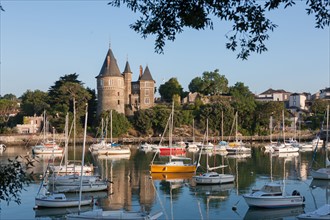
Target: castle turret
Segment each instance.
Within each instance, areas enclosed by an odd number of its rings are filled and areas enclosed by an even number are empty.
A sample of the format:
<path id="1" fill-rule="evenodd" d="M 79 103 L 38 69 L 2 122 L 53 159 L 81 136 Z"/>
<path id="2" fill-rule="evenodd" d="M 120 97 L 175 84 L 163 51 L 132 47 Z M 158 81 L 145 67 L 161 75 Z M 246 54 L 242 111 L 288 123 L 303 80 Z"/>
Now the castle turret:
<path id="1" fill-rule="evenodd" d="M 132 72 L 130 68 L 129 62 L 127 60 L 126 63 L 125 68 L 123 73 L 124 79 L 125 89 L 124 100 L 124 104 L 127 105 L 131 104 L 130 101 L 130 95 L 132 92 L 131 84 L 132 82 Z"/>
<path id="2" fill-rule="evenodd" d="M 140 108 L 142 109 L 146 109 L 154 106 L 154 98 L 155 82 L 152 77 L 149 69 L 147 65 L 142 75 L 140 75 L 139 79 L 139 83 L 140 95 L 139 93 L 140 99 Z M 142 70 L 142 67 L 139 69 Z"/>
<path id="3" fill-rule="evenodd" d="M 104 111 L 112 109 L 120 113 L 125 113 L 124 108 L 125 87 L 124 78 L 121 74 L 118 67 L 117 62 L 115 58 L 111 49 L 109 48 L 105 59 L 100 72 L 98 76 L 96 77 L 97 81 L 98 102 L 97 111 L 97 115 L 100 115 Z"/>

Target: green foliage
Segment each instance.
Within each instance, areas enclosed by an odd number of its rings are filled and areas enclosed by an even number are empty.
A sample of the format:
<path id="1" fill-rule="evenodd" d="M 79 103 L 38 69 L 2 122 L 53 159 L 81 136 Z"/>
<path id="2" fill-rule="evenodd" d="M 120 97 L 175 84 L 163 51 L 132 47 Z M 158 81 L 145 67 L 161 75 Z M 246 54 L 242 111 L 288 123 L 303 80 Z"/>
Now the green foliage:
<path id="1" fill-rule="evenodd" d="M 280 129 L 280 125 L 282 122 L 282 112 L 285 108 L 285 106 L 283 102 L 275 102 L 271 101 L 269 102 L 256 102 L 256 108 L 254 114 L 254 118 L 252 128 L 252 132 L 261 135 L 269 135 L 270 133 L 270 117 L 272 117 L 272 132 L 275 128 L 278 130 Z"/>
<path id="2" fill-rule="evenodd" d="M 229 103 L 224 101 L 225 102 L 218 103 L 214 103 L 201 106 L 199 113 L 198 111 L 199 118 L 198 116 L 200 130 L 201 129 L 206 131 L 206 121 L 208 117 L 209 129 L 209 134 L 221 135 L 222 122 L 223 120 L 223 128 L 224 134 L 222 135 L 232 135 L 231 130 L 232 125 L 233 123 L 234 115 L 234 111 L 232 107 L 231 107 Z"/>
<path id="3" fill-rule="evenodd" d="M 134 127 L 140 132 L 147 135 L 149 134 L 153 134 L 152 129 L 153 122 L 155 115 L 154 111 L 151 109 L 147 109 L 145 110 L 141 110 L 134 113 Z"/>
<path id="4" fill-rule="evenodd" d="M 166 102 L 172 102 L 173 98 L 174 95 L 178 95 L 181 97 L 183 92 L 183 88 L 182 87 L 178 81 L 177 78 L 172 78 L 165 82 L 165 83 L 160 85 L 159 89 L 159 93 L 161 96 L 162 100 L 163 100 Z"/>
<path id="5" fill-rule="evenodd" d="M 204 95 L 209 95 L 211 96 L 216 95 L 220 95 L 228 92 L 228 81 L 224 75 L 220 75 L 218 69 L 217 69 L 212 72 L 204 72 L 202 78 L 198 77 L 194 78 L 190 83 L 188 87 L 190 92 L 197 92 Z"/>
<path id="6" fill-rule="evenodd" d="M 48 93 L 40 91 L 41 90 L 30 91 L 32 90 L 28 90 L 22 95 L 21 100 L 21 110 L 23 115 L 28 116 L 32 116 L 36 115 L 38 116 L 42 114 L 44 110 L 48 110 L 50 106 L 49 107 L 48 100 L 49 100 Z"/>
<path id="7" fill-rule="evenodd" d="M 330 101 L 328 100 L 318 99 L 316 100 L 315 100 L 312 104 L 310 109 L 312 114 L 317 115 L 321 114 L 323 115 L 327 108 L 327 105 L 330 105 Z"/>
<path id="8" fill-rule="evenodd" d="M 153 125 L 153 129 L 156 135 L 158 134 L 162 134 L 164 132 L 168 119 L 170 115 L 171 111 L 170 107 L 164 106 L 157 106 L 153 108 L 155 117 L 154 116 Z"/>
<path id="9" fill-rule="evenodd" d="M 63 131 L 65 120 L 65 116 L 68 111 L 73 112 L 74 105 L 76 110 L 76 115 L 77 131 L 82 130 L 82 126 L 84 119 L 86 102 L 87 104 L 94 94 L 83 87 L 83 83 L 77 79 L 78 75 L 75 73 L 73 74 L 66 75 L 55 82 L 55 85 L 51 86 L 49 90 L 49 103 L 52 107 L 49 114 L 53 116 L 53 118 L 49 118 L 51 122 L 58 130 Z"/>
<path id="10" fill-rule="evenodd" d="M 127 133 L 131 125 L 126 116 L 125 115 L 114 110 L 112 110 L 112 127 L 111 124 L 111 110 L 109 110 L 101 113 L 100 118 L 104 118 L 106 122 L 107 126 L 108 125 L 106 129 L 107 129 L 108 138 L 110 138 L 111 136 L 111 127 L 112 129 L 112 137 L 120 137 L 121 136 Z"/>
<path id="11" fill-rule="evenodd" d="M 24 186 L 28 184 L 32 181 L 33 173 L 28 172 L 29 169 L 35 165 L 32 164 L 36 161 L 27 156 L 23 157 L 17 157 L 13 159 L 8 159 L 8 163 L 4 164 L 0 164 L 0 201 L 2 200 L 7 202 L 8 205 L 12 200 L 18 204 L 22 203 L 21 202 L 20 194 L 23 189 L 24 191 Z"/>
<path id="12" fill-rule="evenodd" d="M 251 126 L 253 123 L 253 118 L 254 118 L 253 114 L 255 110 L 256 106 L 256 101 L 255 103 L 254 95 L 245 84 L 241 82 L 237 82 L 234 86 L 230 87 L 229 92 L 232 97 L 232 101 L 231 104 L 235 111 L 238 111 L 238 126 L 242 128 L 241 129 L 240 131 L 243 135 L 250 134 L 251 134 Z"/>
<path id="13" fill-rule="evenodd" d="M 6 125 L 10 118 L 11 114 L 18 112 L 19 107 L 18 106 L 17 100 L 1 99 L 0 100 L 0 126 L 6 126 Z"/>
<path id="14" fill-rule="evenodd" d="M 109 5 L 119 7 L 121 4 L 125 5 L 135 13 L 140 13 L 139 20 L 129 26 L 135 31 L 141 34 L 144 39 L 151 35 L 156 35 L 155 44 L 155 51 L 158 53 L 163 53 L 163 49 L 167 40 L 174 41 L 177 34 L 183 32 L 185 28 L 192 28 L 198 30 L 213 29 L 213 20 L 217 20 L 231 22 L 232 26 L 232 30 L 223 30 L 227 39 L 226 48 L 235 52 L 239 47 L 240 49 L 236 57 L 245 60 L 252 52 L 261 53 L 267 51 L 265 43 L 269 38 L 269 32 L 273 31 L 277 26 L 266 16 L 269 11 L 278 9 L 282 4 L 284 8 L 296 5 L 294 0 L 276 0 L 256 1 L 220 0 L 210 1 L 204 0 L 194 1 L 196 0 L 174 1 L 163 0 L 155 1 L 117 0 L 110 0 Z M 316 28 L 323 28 L 330 25 L 330 17 L 329 13 L 330 1 L 310 0 L 306 4 L 306 8 L 307 14 L 315 14 Z"/>

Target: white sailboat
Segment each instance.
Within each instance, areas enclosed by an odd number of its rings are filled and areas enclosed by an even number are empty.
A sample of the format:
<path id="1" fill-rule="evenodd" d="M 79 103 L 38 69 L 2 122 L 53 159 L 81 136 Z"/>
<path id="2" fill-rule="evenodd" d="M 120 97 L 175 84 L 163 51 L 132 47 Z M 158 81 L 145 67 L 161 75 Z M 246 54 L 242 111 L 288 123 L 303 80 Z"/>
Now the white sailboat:
<path id="1" fill-rule="evenodd" d="M 46 139 L 46 134 L 47 124 L 46 113 L 44 110 L 43 119 L 43 139 L 41 143 L 32 147 L 32 153 L 35 154 L 62 154 L 63 152 L 63 148 L 58 145 L 55 140 L 55 131 L 53 127 L 53 140 L 50 140 Z"/>
<path id="2" fill-rule="evenodd" d="M 102 209 L 96 209 L 94 210 L 88 211 L 80 213 L 80 212 L 74 214 L 70 214 L 66 215 L 67 219 L 133 219 L 147 219 L 156 219 L 162 215 L 162 212 L 157 212 L 153 214 L 149 214 L 145 212 L 141 211 L 130 211 L 120 210 L 110 211 L 106 211 Z M 83 149 L 83 156 L 82 163 L 84 163 L 84 156 L 86 137 L 86 129 L 85 131 Z M 82 180 L 81 178 L 80 184 L 79 197 L 81 201 L 82 191 Z M 86 112 L 85 127 L 87 127 L 87 109 Z M 79 206 L 79 211 L 80 209 L 80 204 Z"/>
<path id="3" fill-rule="evenodd" d="M 110 143 L 102 148 L 100 148 L 97 150 L 97 154 L 100 155 L 119 155 L 126 154 L 130 155 L 131 153 L 130 148 L 128 147 L 123 147 L 118 144 L 113 143 L 112 136 L 112 122 L 113 124 L 112 115 L 112 110 L 110 110 Z"/>
<path id="4" fill-rule="evenodd" d="M 68 198 L 62 193 L 56 193 L 47 191 L 42 193 L 41 192 L 44 183 L 44 179 L 48 170 L 49 164 L 48 165 L 45 172 L 44 173 L 42 181 L 41 181 L 39 189 L 36 197 L 35 198 L 35 207 L 33 208 L 50 208 L 77 207 L 80 203 L 80 202 L 79 198 Z M 81 206 L 82 205 L 90 205 L 92 202 L 92 197 L 85 197 L 85 198 L 81 200 Z"/>
<path id="5" fill-rule="evenodd" d="M 235 126 L 235 140 L 234 142 L 230 142 L 226 149 L 228 153 L 235 153 L 233 154 L 242 153 L 247 153 L 251 152 L 251 148 L 247 147 L 245 147 L 245 144 L 241 141 L 243 140 L 238 140 L 238 113 L 237 111 L 234 118 Z"/>
<path id="6" fill-rule="evenodd" d="M 72 179 L 72 175 L 78 178 L 81 176 L 76 174 L 79 173 L 81 169 L 81 167 L 83 167 L 83 169 L 84 174 L 89 174 L 93 172 L 94 168 L 92 164 L 89 166 L 86 165 L 82 166 L 81 164 L 74 161 L 74 162 L 69 163 L 68 158 L 68 153 L 69 133 L 69 116 L 67 113 L 66 117 L 65 132 L 65 142 L 64 155 L 62 158 L 61 164 L 59 165 L 52 165 L 50 166 L 50 170 L 53 174 L 53 176 L 48 180 L 56 182 L 54 183 L 63 181 L 61 180 L 63 179 L 67 179 L 66 175 L 70 179 Z M 62 174 L 67 174 L 63 176 L 59 176 L 60 172 Z M 62 166 L 63 159 L 64 157 L 64 163 Z"/>
<path id="7" fill-rule="evenodd" d="M 286 208 L 300 206 L 304 205 L 305 198 L 296 190 L 293 191 L 292 194 L 288 194 L 285 189 L 285 158 L 284 160 L 283 183 L 270 181 L 272 182 L 267 183 L 260 189 L 256 190 L 252 190 L 252 193 L 244 194 L 243 197 L 248 205 L 249 207 L 270 208 Z"/>
<path id="8" fill-rule="evenodd" d="M 328 141 L 329 123 L 329 104 L 327 107 L 327 120 L 326 135 L 325 152 L 325 165 L 324 167 L 317 170 L 312 169 L 311 168 L 310 173 L 313 178 L 313 179 L 317 179 L 330 180 L 330 162 L 328 156 Z M 317 147 L 315 147 L 314 154 L 316 153 Z M 314 157 L 313 158 L 314 160 Z"/>
<path id="9" fill-rule="evenodd" d="M 194 181 L 195 179 L 196 184 L 220 184 L 233 182 L 235 180 L 235 176 L 230 174 L 221 174 L 214 171 L 212 170 L 214 170 L 227 167 L 227 165 L 222 165 L 214 167 L 210 167 L 208 163 L 208 154 L 206 154 L 206 163 L 207 171 L 204 173 L 203 173 L 200 175 L 193 176 Z M 208 126 L 208 118 L 207 120 L 207 128 Z M 200 151 L 200 156 L 198 157 L 201 157 L 201 153 Z"/>
<path id="10" fill-rule="evenodd" d="M 103 180 L 98 176 L 94 175 L 85 175 L 93 172 L 93 166 L 87 166 L 82 162 L 78 165 L 74 163 L 69 164 L 67 159 L 68 157 L 68 138 L 66 138 L 65 146 L 65 157 L 64 155 L 65 160 L 64 165 L 52 166 L 51 169 L 53 171 L 53 175 L 48 178 L 49 183 L 54 185 L 54 191 L 59 192 L 78 192 L 81 187 L 83 192 L 89 192 L 102 191 L 107 189 L 108 185 L 107 181 Z M 65 131 L 66 137 L 69 137 L 68 130 L 69 126 L 68 125 L 68 113 L 66 117 L 66 122 Z M 74 146 L 75 144 L 75 128 L 74 130 Z M 67 173 L 64 175 L 59 175 L 59 173 Z M 80 188 L 80 183 L 82 180 L 82 185 Z M 74 117 L 74 127 L 75 125 L 75 116 Z M 82 172 L 83 175 L 78 174 Z M 75 115 L 75 109 L 73 114 Z M 84 156 L 81 158 L 84 159 Z"/>
<path id="11" fill-rule="evenodd" d="M 284 113 L 284 109 L 282 112 L 282 127 L 283 139 L 283 143 L 279 143 L 275 146 L 272 148 L 277 152 L 281 153 L 285 153 L 298 152 L 300 148 L 293 145 L 291 144 L 293 143 L 286 143 L 285 138 L 285 126 Z"/>

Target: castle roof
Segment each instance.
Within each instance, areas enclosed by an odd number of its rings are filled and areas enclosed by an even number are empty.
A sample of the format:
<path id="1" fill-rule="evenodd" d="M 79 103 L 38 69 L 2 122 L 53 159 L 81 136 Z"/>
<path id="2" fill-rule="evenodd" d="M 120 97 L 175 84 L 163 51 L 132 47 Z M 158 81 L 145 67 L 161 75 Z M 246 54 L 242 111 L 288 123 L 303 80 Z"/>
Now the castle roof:
<path id="1" fill-rule="evenodd" d="M 121 76 L 120 70 L 119 70 L 116 59 L 115 58 L 111 49 L 109 48 L 105 59 L 99 74 L 97 77 L 112 76 Z"/>
<path id="2" fill-rule="evenodd" d="M 152 77 L 149 69 L 147 65 L 146 67 L 143 74 L 142 75 L 139 80 L 152 81 L 154 81 Z"/>
<path id="3" fill-rule="evenodd" d="M 125 70 L 124 68 L 124 73 L 132 73 L 131 69 L 130 68 L 129 62 L 127 61 L 126 60 Z"/>

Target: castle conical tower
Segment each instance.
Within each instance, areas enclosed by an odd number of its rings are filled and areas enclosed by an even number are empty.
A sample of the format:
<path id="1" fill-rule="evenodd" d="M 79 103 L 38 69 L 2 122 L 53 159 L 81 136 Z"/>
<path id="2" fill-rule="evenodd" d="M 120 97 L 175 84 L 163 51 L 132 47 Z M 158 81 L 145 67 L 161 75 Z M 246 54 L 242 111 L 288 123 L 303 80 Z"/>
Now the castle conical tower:
<path id="1" fill-rule="evenodd" d="M 118 67 L 117 62 L 115 58 L 111 49 L 109 48 L 103 64 L 99 74 L 96 78 L 97 80 L 97 92 L 98 102 L 97 111 L 97 115 L 99 115 L 103 112 L 111 109 L 115 110 L 120 113 L 126 113 L 124 108 L 125 104 L 125 89 L 124 78 L 121 74 Z"/>

